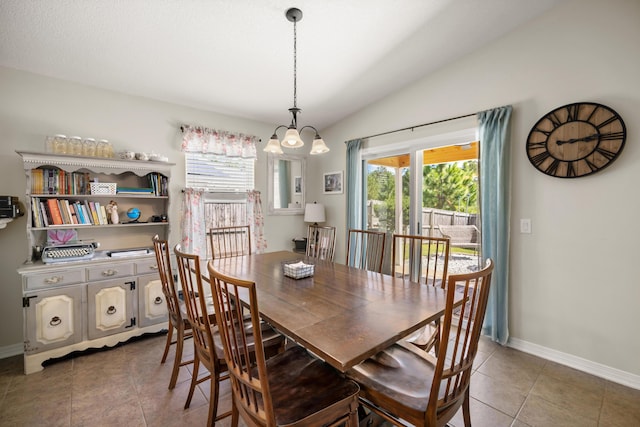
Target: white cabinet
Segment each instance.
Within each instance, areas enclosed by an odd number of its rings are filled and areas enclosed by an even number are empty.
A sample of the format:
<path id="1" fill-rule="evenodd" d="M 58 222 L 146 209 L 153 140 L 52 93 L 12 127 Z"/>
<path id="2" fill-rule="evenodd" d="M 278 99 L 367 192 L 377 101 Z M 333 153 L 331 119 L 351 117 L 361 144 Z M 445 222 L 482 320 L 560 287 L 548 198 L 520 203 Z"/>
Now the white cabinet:
<path id="1" fill-rule="evenodd" d="M 42 370 L 42 362 L 81 350 L 115 345 L 135 336 L 162 331 L 167 328 L 167 311 L 151 240 L 157 234 L 166 240 L 169 233 L 169 179 L 173 163 L 125 160 L 17 152 L 22 158 L 27 179 L 26 199 L 27 215 L 27 261 L 17 271 L 22 277 L 25 374 Z M 99 243 L 95 256 L 87 260 L 73 260 L 46 264 L 34 257 L 35 247 L 45 247 L 52 233 L 57 234 L 66 230 L 80 241 L 93 241 Z M 43 218 L 50 214 L 44 206 L 107 204 L 112 201 L 117 203 L 121 221 L 116 224 L 105 222 L 81 223 L 71 209 L 62 224 L 54 225 Z M 126 212 L 134 207 L 142 213 L 138 220 L 129 222 Z M 89 190 L 89 181 L 112 184 L 101 186 L 93 195 Z M 122 256 L 121 250 L 137 249 L 135 256 Z M 117 188 L 126 188 L 127 192 L 117 193 Z M 111 193 L 115 187 L 116 194 L 103 194 L 104 190 Z M 141 248 L 150 248 L 147 253 Z"/>

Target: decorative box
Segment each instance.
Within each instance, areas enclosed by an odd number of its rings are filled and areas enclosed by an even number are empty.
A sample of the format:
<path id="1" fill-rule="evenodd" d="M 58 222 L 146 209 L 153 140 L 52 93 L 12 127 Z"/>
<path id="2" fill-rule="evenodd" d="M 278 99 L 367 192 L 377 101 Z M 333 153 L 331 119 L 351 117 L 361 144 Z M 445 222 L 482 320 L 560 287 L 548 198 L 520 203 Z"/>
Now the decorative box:
<path id="1" fill-rule="evenodd" d="M 115 195 L 117 192 L 117 183 L 95 183 L 91 182 L 90 185 L 90 189 L 91 195 Z"/>
<path id="2" fill-rule="evenodd" d="M 295 279 L 299 279 L 308 277 L 313 276 L 314 272 L 314 264 L 306 264 L 301 261 L 294 263 L 288 263 L 283 264 L 284 275 Z"/>

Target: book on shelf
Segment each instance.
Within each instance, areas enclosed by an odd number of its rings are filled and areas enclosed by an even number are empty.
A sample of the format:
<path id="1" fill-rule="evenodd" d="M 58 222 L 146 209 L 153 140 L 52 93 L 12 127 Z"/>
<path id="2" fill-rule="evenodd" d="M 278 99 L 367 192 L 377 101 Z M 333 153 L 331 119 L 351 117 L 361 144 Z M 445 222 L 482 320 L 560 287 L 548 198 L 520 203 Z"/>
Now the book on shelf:
<path id="1" fill-rule="evenodd" d="M 50 214 L 46 208 L 46 203 L 37 199 L 38 201 L 42 221 L 40 226 L 44 226 L 45 227 L 49 226 L 52 222 Z"/>
<path id="2" fill-rule="evenodd" d="M 101 223 L 105 225 L 109 224 L 108 223 L 107 215 L 105 206 L 104 205 L 100 205 L 100 215 Z"/>
<path id="3" fill-rule="evenodd" d="M 147 188 L 127 187 L 118 187 L 117 190 L 116 190 L 118 194 L 153 194 L 154 191 L 153 188 Z"/>
<path id="4" fill-rule="evenodd" d="M 47 205 L 49 209 L 53 223 L 49 225 L 60 225 L 64 224 L 58 203 L 57 199 L 50 198 L 52 199 L 47 199 Z"/>

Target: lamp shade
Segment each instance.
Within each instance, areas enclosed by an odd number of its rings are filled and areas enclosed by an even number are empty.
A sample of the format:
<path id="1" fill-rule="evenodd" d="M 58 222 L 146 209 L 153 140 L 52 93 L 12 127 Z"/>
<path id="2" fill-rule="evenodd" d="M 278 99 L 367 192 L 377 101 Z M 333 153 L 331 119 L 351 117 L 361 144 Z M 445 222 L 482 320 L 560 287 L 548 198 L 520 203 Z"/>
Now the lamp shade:
<path id="1" fill-rule="evenodd" d="M 314 139 L 310 153 L 312 155 L 322 154 L 327 152 L 330 151 L 330 150 L 322 139 L 318 137 L 318 138 Z"/>
<path id="2" fill-rule="evenodd" d="M 283 154 L 281 147 L 276 135 L 274 135 L 269 141 L 265 148 L 264 149 L 265 152 L 268 152 L 276 154 Z"/>
<path id="3" fill-rule="evenodd" d="M 301 139 L 299 133 L 295 127 L 289 127 L 283 139 L 282 144 L 284 147 L 293 148 L 297 148 L 301 147 L 305 144 Z"/>
<path id="4" fill-rule="evenodd" d="M 321 222 L 325 222 L 325 209 L 323 204 L 313 203 L 307 203 L 305 207 L 305 211 L 304 220 L 306 222 L 311 222 L 316 223 Z"/>

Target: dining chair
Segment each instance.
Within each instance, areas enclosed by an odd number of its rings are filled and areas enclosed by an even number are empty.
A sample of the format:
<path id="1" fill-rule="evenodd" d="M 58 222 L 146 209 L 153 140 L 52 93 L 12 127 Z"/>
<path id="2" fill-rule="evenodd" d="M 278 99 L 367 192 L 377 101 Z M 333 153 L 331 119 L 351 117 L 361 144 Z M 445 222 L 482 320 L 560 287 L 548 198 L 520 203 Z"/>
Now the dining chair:
<path id="1" fill-rule="evenodd" d="M 408 235 L 394 234 L 392 245 L 392 267 L 391 274 L 396 277 L 401 277 L 414 282 L 436 286 L 445 287 L 448 271 L 448 264 L 450 253 L 450 242 L 448 238 L 417 235 Z M 438 353 L 439 347 L 440 321 L 439 319 L 422 328 L 403 340 L 410 342 L 425 351 L 433 349 Z"/>
<path id="2" fill-rule="evenodd" d="M 346 265 L 358 268 L 377 272 L 381 273 L 383 263 L 386 234 L 382 232 L 367 230 L 349 229 L 348 233 L 347 246 Z"/>
<path id="3" fill-rule="evenodd" d="M 441 333 L 440 354 L 436 357 L 417 348 L 411 344 L 401 341 L 382 351 L 348 371 L 346 375 L 360 384 L 360 400 L 362 404 L 391 424 L 400 425 L 399 419 L 416 426 L 445 426 L 462 406 L 465 427 L 471 427 L 469 403 L 470 395 L 469 390 L 473 364 L 478 348 L 478 343 L 485 314 L 494 264 L 489 258 L 483 269 L 476 272 L 448 276 L 446 290 L 446 304 Z"/>
<path id="4" fill-rule="evenodd" d="M 209 231 L 211 254 L 213 259 L 225 258 L 246 255 L 251 255 L 251 231 L 249 225 L 241 225 L 239 226 L 231 226 L 211 228 Z"/>
<path id="5" fill-rule="evenodd" d="M 188 320 L 184 306 L 180 301 L 174 279 L 171 264 L 170 255 L 170 251 L 167 240 L 161 240 L 157 234 L 152 239 L 161 283 L 167 306 L 169 319 L 167 337 L 161 363 L 165 363 L 171 345 L 176 344 L 175 357 L 170 381 L 168 389 L 173 389 L 176 384 L 180 367 L 193 363 L 193 359 L 186 360 L 182 360 L 184 344 L 184 340 L 192 337 L 191 325 Z M 174 329 L 176 333 L 176 340 L 172 342 Z"/>
<path id="6" fill-rule="evenodd" d="M 209 261 L 208 268 L 214 290 L 214 301 L 219 328 L 231 381 L 232 397 L 232 415 L 231 426 L 236 427 L 241 416 L 247 426 L 315 426 L 344 424 L 351 427 L 358 426 L 358 385 L 353 381 L 346 379 L 328 364 L 312 356 L 301 346 L 291 346 L 282 353 L 266 360 L 259 335 L 255 341 L 255 364 L 247 363 L 250 351 L 247 347 L 247 324 L 237 320 L 242 318 L 241 304 L 230 304 L 243 298 L 243 304 L 247 304 L 255 334 L 260 335 L 257 292 L 255 283 L 224 275 L 215 270 L 213 264 Z"/>
<path id="7" fill-rule="evenodd" d="M 189 407 L 196 385 L 210 379 L 210 393 L 208 425 L 212 426 L 216 421 L 231 415 L 231 410 L 218 416 L 217 411 L 219 393 L 219 382 L 229 378 L 227 364 L 224 357 L 224 352 L 216 322 L 216 318 L 210 290 L 206 293 L 202 283 L 201 261 L 198 255 L 183 252 L 179 244 L 174 247 L 188 319 L 191 325 L 194 342 L 194 363 L 191 383 L 185 408 Z M 284 338 L 273 329 L 264 324 L 260 326 L 264 329 L 259 336 L 265 342 L 260 346 L 264 348 L 268 358 L 282 351 L 284 347 Z M 254 335 L 250 335 L 247 345 L 253 358 Z M 209 375 L 199 378 L 199 368 L 201 364 L 209 371 Z"/>
<path id="8" fill-rule="evenodd" d="M 308 225 L 306 256 L 317 258 L 323 260 L 333 261 L 334 259 L 336 236 L 336 227 L 326 226 Z"/>

